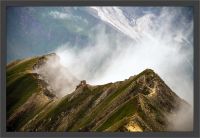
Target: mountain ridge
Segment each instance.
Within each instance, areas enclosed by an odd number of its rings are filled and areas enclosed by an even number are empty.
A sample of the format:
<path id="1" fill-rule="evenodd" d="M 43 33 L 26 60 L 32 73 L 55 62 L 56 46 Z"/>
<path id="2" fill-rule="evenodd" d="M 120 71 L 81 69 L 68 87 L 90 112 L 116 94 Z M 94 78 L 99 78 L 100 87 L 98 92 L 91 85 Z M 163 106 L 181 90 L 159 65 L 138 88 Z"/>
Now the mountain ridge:
<path id="1" fill-rule="evenodd" d="M 136 75 L 122 81 L 95 86 L 87 84 L 86 81 L 82 81 L 74 90 L 73 92 L 61 98 L 59 98 L 47 88 L 48 83 L 41 80 L 33 70 L 42 66 L 45 62 L 39 62 L 43 59 L 48 60 L 48 57 L 55 54 L 51 54 L 46 56 L 36 57 L 25 60 L 19 61 L 14 64 L 7 67 L 7 100 L 11 102 L 11 97 L 15 101 L 7 107 L 7 130 L 10 131 L 98 131 L 102 132 L 103 131 L 129 131 L 133 132 L 144 131 L 167 131 L 168 129 L 169 122 L 166 118 L 167 115 L 173 113 L 181 106 L 183 106 L 187 109 L 189 108 L 189 104 L 175 94 L 155 72 L 151 69 L 147 69 Z M 27 90 L 21 86 L 26 84 L 28 81 L 28 85 L 35 83 L 37 84 Z M 25 100 L 14 97 L 20 93 L 18 93 L 18 89 L 22 91 L 21 97 Z M 24 84 L 15 78 L 25 77 Z M 29 89 L 33 91 L 26 95 Z"/>

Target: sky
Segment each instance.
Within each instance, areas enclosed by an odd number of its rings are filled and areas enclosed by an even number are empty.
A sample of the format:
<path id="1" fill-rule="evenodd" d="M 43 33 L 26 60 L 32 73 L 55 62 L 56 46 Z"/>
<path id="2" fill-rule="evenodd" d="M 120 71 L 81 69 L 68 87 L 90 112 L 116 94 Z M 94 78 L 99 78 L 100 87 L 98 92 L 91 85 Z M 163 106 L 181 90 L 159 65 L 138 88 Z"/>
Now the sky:
<path id="1" fill-rule="evenodd" d="M 59 57 L 59 63 L 55 64 L 55 60 L 49 61 L 48 65 L 38 72 L 42 74 L 47 80 L 52 80 L 51 84 L 62 87 L 66 85 L 56 80 L 69 80 L 69 87 L 77 85 L 70 82 L 72 80 L 77 83 L 77 80 L 85 80 L 90 84 L 95 85 L 124 80 L 143 71 L 144 69 L 149 68 L 153 69 L 178 96 L 193 104 L 193 11 L 192 7 L 9 7 L 7 10 L 7 63 L 15 60 L 33 56 L 42 55 L 49 53 L 56 53 Z M 71 92 L 71 87 L 67 90 L 60 90 L 61 96 Z M 58 68 L 62 70 L 56 73 L 54 73 Z M 51 69 L 51 73 L 47 72 L 47 68 Z M 57 76 L 49 76 L 49 74 L 55 75 Z"/>

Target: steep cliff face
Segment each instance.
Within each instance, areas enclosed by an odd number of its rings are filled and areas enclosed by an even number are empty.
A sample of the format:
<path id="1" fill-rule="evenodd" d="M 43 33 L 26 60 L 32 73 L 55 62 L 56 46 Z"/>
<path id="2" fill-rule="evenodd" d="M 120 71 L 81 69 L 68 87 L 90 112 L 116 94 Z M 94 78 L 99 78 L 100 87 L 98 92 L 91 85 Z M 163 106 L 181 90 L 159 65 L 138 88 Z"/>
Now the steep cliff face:
<path id="1" fill-rule="evenodd" d="M 44 56 L 42 57 L 37 57 L 16 62 L 7 66 L 7 130 L 10 131 L 101 131 L 128 131 L 132 132 L 149 131 L 167 131 L 169 123 L 167 117 L 170 114 L 174 112 L 181 107 L 188 109 L 191 107 L 187 103 L 176 95 L 154 71 L 150 69 L 145 70 L 139 74 L 131 77 L 123 81 L 101 85 L 92 86 L 83 81 L 74 88 L 73 92 L 61 98 L 57 97 L 54 92 L 48 89 L 48 82 L 41 79 L 37 73 L 33 71 L 35 68 L 39 68 L 49 59 Z"/>

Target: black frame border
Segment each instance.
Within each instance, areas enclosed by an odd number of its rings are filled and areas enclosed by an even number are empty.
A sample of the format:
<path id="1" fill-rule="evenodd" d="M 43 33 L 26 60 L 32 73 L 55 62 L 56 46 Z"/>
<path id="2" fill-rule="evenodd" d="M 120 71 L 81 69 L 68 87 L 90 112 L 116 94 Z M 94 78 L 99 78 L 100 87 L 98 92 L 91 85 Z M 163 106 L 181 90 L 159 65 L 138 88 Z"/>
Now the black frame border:
<path id="1" fill-rule="evenodd" d="M 199 96 L 200 76 L 199 71 L 200 67 L 199 56 L 199 46 L 200 48 L 199 41 L 199 36 L 200 28 L 199 30 L 200 12 L 199 7 L 200 1 L 196 0 L 32 0 L 28 1 L 24 0 L 4 0 L 0 1 L 1 9 L 1 15 L 0 13 L 1 21 L 1 25 L 0 29 L 1 35 L 0 39 L 1 43 L 0 50 L 0 61 L 1 65 L 0 74 L 0 85 L 1 89 L 0 94 L 1 92 L 0 99 L 1 97 L 0 106 L 0 136 L 3 137 L 62 137 L 121 137 L 119 138 L 126 137 L 153 137 L 151 138 L 160 137 L 199 137 L 199 123 L 200 125 L 199 118 L 199 101 L 200 97 Z M 103 132 L 6 132 L 6 107 L 5 109 L 6 101 L 6 43 L 7 37 L 6 30 L 6 8 L 9 6 L 51 6 L 170 6 L 174 7 L 178 6 L 189 6 L 193 7 L 194 31 L 193 33 L 194 37 L 194 61 L 193 59 L 194 71 L 193 75 L 194 77 L 194 126 L 192 132 L 147 132 L 137 133 L 139 132 L 134 133 L 118 132 L 113 133 L 109 132 L 101 133 Z"/>

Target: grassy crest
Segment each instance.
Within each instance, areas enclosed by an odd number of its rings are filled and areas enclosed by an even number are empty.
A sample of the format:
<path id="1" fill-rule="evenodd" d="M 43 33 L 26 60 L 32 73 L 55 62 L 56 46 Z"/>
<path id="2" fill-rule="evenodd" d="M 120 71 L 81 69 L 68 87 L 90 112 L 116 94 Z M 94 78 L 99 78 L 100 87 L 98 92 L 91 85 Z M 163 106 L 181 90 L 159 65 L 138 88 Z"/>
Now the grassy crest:
<path id="1" fill-rule="evenodd" d="M 39 86 L 38 88 L 37 82 L 33 75 L 33 74 L 30 73 L 32 69 L 33 63 L 34 65 L 37 60 L 37 58 L 34 58 L 29 60 L 23 61 L 21 61 L 8 67 L 7 66 L 6 77 L 6 89 L 7 103 L 6 108 L 7 106 L 7 115 L 10 116 L 13 112 L 16 109 L 20 106 L 25 102 L 26 102 L 29 97 L 34 93 L 39 91 Z"/>

